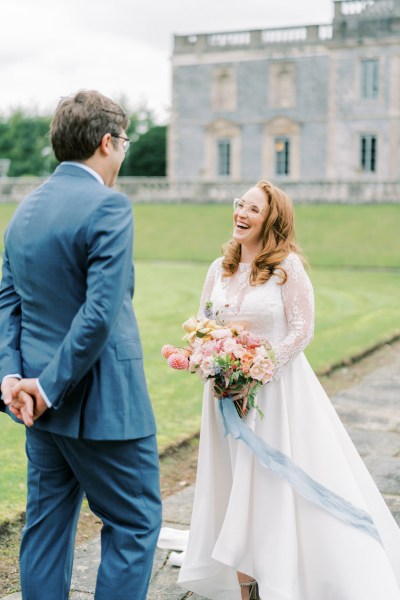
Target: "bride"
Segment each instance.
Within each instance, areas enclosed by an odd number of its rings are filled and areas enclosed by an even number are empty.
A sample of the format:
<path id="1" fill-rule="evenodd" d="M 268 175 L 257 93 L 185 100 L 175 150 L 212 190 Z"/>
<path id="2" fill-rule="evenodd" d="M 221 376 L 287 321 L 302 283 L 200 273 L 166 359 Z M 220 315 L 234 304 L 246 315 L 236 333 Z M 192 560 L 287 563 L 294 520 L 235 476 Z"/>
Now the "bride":
<path id="1" fill-rule="evenodd" d="M 210 302 L 223 322 L 245 322 L 249 331 L 268 340 L 276 353 L 276 369 L 273 380 L 258 392 L 256 401 L 265 415 L 264 420 L 252 409 L 244 424 L 266 444 L 288 460 L 291 478 L 262 464 L 254 451 L 240 439 L 224 435 L 224 425 L 210 379 L 205 386 L 197 478 L 189 541 L 178 581 L 184 588 L 212 600 L 246 600 L 256 598 L 264 600 L 400 600 L 400 531 L 303 353 L 313 334 L 314 312 L 312 287 L 304 268 L 299 247 L 295 244 L 293 208 L 287 195 L 269 182 L 261 181 L 234 202 L 234 232 L 224 256 L 213 262 L 207 274 L 201 301 L 200 317 Z M 311 481 L 311 496 L 305 497 L 304 486 Z"/>

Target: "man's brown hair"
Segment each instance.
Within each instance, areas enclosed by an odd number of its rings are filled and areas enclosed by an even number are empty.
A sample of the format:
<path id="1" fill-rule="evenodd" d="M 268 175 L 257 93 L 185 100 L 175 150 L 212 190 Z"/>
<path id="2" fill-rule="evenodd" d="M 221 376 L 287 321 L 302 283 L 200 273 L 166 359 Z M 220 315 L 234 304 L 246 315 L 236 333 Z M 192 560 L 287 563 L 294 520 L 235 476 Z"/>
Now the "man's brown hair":
<path id="1" fill-rule="evenodd" d="M 60 162 L 70 160 L 85 160 L 91 157 L 99 146 L 103 137 L 107 132 L 117 137 L 122 130 L 127 128 L 129 121 L 125 112 L 117 103 L 94 90 L 82 91 L 61 100 L 56 110 L 51 124 L 50 135 L 52 146 L 56 157 Z"/>

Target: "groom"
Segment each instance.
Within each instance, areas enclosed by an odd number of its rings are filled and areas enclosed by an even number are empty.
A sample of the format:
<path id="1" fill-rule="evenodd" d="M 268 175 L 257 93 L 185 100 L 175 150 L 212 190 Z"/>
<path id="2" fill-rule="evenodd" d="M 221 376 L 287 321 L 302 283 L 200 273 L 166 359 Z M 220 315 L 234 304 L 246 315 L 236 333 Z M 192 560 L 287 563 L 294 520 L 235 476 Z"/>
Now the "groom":
<path id="1" fill-rule="evenodd" d="M 6 232 L 0 298 L 0 371 L 2 397 L 7 411 L 26 425 L 26 447 L 28 462 L 28 490 L 26 524 L 22 535 L 20 561 L 23 600 L 67 600 L 70 588 L 75 532 L 82 499 L 85 493 L 91 509 L 102 521 L 101 558 L 95 593 L 95 600 L 145 600 L 161 518 L 158 463 L 154 418 L 145 382 L 141 343 L 132 304 L 134 277 L 132 262 L 133 229 L 131 205 L 128 198 L 112 189 L 129 144 L 125 133 L 129 119 L 119 105 L 95 91 L 83 91 L 60 101 L 51 125 L 51 141 L 56 157 L 61 163 L 46 182 L 23 201 L 16 211 Z"/>

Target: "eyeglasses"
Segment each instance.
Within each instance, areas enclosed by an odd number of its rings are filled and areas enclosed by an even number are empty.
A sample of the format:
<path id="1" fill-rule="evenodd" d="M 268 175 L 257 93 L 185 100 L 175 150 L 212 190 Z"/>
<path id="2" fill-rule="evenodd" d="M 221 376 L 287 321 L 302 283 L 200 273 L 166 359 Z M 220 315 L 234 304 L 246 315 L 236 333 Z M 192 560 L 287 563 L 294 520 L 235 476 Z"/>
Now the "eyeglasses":
<path id="1" fill-rule="evenodd" d="M 233 204 L 234 211 L 239 210 L 246 210 L 246 213 L 255 216 L 262 214 L 265 210 L 263 208 L 259 206 L 254 204 L 250 205 L 246 203 L 243 199 L 235 198 L 234 197 Z"/>
<path id="2" fill-rule="evenodd" d="M 123 140 L 122 146 L 124 153 L 128 153 L 127 152 L 129 149 L 131 142 L 132 141 L 128 138 L 127 138 L 124 136 L 113 134 L 110 135 L 115 138 L 119 138 Z"/>

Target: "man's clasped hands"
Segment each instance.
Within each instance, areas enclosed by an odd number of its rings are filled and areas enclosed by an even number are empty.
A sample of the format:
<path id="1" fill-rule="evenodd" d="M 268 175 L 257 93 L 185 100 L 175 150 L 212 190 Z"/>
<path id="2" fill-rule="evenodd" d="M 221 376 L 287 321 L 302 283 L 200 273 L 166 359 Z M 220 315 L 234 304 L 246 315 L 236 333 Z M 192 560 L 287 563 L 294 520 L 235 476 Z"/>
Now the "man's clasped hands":
<path id="1" fill-rule="evenodd" d="M 1 386 L 2 399 L 12 414 L 22 421 L 27 427 L 31 427 L 38 418 L 46 411 L 48 407 L 44 399 L 39 390 L 37 378 L 29 378 L 21 379 L 11 376 L 3 379 Z"/>

